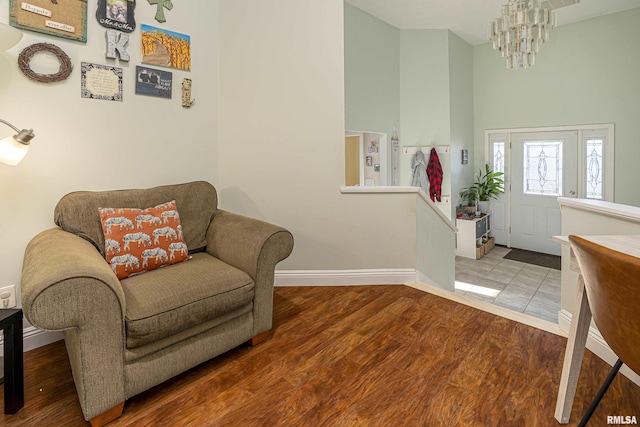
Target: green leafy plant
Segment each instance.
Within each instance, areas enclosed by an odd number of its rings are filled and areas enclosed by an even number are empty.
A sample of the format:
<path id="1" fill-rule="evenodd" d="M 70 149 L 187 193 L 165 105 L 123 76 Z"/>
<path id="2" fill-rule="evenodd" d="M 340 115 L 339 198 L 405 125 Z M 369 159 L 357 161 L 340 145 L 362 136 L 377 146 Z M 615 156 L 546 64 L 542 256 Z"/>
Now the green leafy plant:
<path id="1" fill-rule="evenodd" d="M 468 206 L 473 206 L 478 199 L 479 198 L 477 189 L 475 186 L 471 186 L 462 190 L 459 194 L 462 200 L 466 200 Z"/>
<path id="2" fill-rule="evenodd" d="M 486 201 L 497 198 L 498 195 L 504 193 L 504 187 L 503 172 L 493 172 L 488 164 L 485 164 L 484 173 L 481 167 L 476 175 L 474 184 L 470 187 L 463 189 L 459 194 L 462 199 L 467 201 L 468 205 L 472 205 L 477 201 Z"/>
<path id="3" fill-rule="evenodd" d="M 473 184 L 477 191 L 478 195 L 480 201 L 487 201 L 491 199 L 496 199 L 498 195 L 504 193 L 504 182 L 503 178 L 504 174 L 503 172 L 494 172 L 490 170 L 489 164 L 485 164 L 484 174 L 481 168 L 476 176 L 476 182 Z"/>

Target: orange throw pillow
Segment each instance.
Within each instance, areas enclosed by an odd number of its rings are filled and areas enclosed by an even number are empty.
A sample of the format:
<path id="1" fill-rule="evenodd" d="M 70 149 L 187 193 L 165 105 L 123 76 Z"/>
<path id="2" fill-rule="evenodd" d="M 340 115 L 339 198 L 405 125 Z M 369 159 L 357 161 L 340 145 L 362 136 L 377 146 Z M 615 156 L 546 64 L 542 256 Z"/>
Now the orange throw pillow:
<path id="1" fill-rule="evenodd" d="M 189 259 L 187 246 L 184 240 L 179 216 L 175 200 L 150 208 L 145 209 L 129 208 L 100 208 L 99 210 L 105 241 L 105 253 L 106 259 L 119 279 L 123 279 L 134 274 L 138 274 Z"/>

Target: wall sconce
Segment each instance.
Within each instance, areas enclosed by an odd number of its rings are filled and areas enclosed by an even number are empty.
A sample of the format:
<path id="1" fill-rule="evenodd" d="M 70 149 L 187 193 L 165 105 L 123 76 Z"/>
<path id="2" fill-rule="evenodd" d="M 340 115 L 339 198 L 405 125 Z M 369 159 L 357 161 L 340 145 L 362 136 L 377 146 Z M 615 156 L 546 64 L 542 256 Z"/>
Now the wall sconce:
<path id="1" fill-rule="evenodd" d="M 13 47 L 21 40 L 22 36 L 22 32 L 15 28 L 3 23 L 0 23 L 0 52 L 7 50 Z"/>
<path id="2" fill-rule="evenodd" d="M 32 130 L 21 130 L 5 120 L 0 119 L 0 122 L 8 126 L 17 132 L 17 134 L 0 140 L 0 162 L 13 166 L 19 164 L 26 154 L 29 148 L 30 141 L 35 137 Z M 0 23 L 0 52 L 10 49 L 18 43 L 22 37 L 22 32 L 4 23 Z"/>
<path id="3" fill-rule="evenodd" d="M 461 152 L 461 164 L 465 165 L 468 164 L 468 149 L 462 149 Z"/>
<path id="4" fill-rule="evenodd" d="M 14 166 L 20 163 L 25 156 L 29 148 L 30 141 L 36 136 L 31 129 L 27 130 L 25 129 L 21 130 L 1 118 L 0 122 L 10 127 L 18 133 L 15 135 L 0 140 L 0 162 L 9 165 Z"/>

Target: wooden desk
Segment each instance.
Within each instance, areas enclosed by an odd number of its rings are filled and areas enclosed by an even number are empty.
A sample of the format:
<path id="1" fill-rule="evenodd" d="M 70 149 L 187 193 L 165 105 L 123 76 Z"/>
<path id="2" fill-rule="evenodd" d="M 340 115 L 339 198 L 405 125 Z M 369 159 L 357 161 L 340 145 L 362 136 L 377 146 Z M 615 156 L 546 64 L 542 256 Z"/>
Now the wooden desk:
<path id="1" fill-rule="evenodd" d="M 574 399 L 579 375 L 592 316 L 582 276 L 576 258 L 571 250 L 570 269 L 579 273 L 577 288 L 577 294 L 573 312 L 563 366 L 556 406 L 555 415 L 556 420 L 562 424 L 568 424 Z M 610 235 L 588 236 L 580 235 L 580 237 L 602 246 L 640 258 L 640 235 Z M 571 246 L 567 236 L 556 236 L 552 239 L 566 246 Z"/>

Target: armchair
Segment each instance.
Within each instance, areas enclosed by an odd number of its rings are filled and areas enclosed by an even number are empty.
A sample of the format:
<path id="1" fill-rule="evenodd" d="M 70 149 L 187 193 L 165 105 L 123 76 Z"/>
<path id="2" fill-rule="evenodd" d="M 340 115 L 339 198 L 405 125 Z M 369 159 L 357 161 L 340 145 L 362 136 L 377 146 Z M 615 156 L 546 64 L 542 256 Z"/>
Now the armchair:
<path id="1" fill-rule="evenodd" d="M 274 269 L 277 263 L 289 256 L 293 248 L 293 237 L 287 230 L 271 224 L 218 209 L 216 189 L 205 181 L 138 190 L 70 193 L 61 199 L 55 209 L 55 221 L 58 227 L 38 234 L 26 247 L 22 276 L 22 306 L 26 317 L 32 325 L 45 330 L 63 331 L 72 371 L 84 417 L 95 426 L 105 424 L 121 415 L 125 400 L 199 364 L 246 342 L 256 344 L 266 338 L 272 325 Z M 105 241 L 98 211 L 102 207 L 145 208 L 175 199 L 191 260 L 120 279 L 105 259 Z"/>

